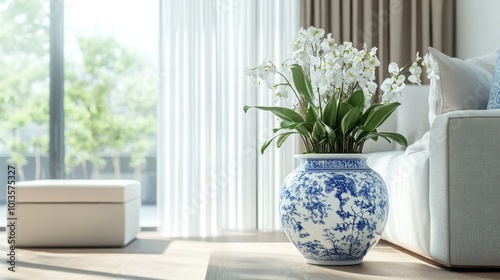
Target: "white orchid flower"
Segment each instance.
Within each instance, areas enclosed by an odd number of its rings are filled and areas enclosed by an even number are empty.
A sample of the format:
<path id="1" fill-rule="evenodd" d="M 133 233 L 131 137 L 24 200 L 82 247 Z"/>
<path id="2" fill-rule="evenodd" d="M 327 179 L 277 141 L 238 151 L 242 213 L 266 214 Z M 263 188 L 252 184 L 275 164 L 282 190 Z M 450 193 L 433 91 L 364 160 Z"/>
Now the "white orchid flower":
<path id="1" fill-rule="evenodd" d="M 262 65 L 257 68 L 257 75 L 260 79 L 265 80 L 267 80 L 269 73 L 269 69 L 266 67 Z"/>
<path id="2" fill-rule="evenodd" d="M 278 84 L 277 83 L 276 85 L 272 79 L 268 79 L 267 81 L 266 79 L 266 86 L 268 89 L 275 90 L 278 88 Z"/>
<path id="3" fill-rule="evenodd" d="M 396 101 L 397 92 L 391 91 L 384 93 L 382 97 L 382 103 L 391 103 Z"/>
<path id="4" fill-rule="evenodd" d="M 297 37 L 305 37 L 307 33 L 305 29 L 302 27 L 300 27 L 297 33 Z"/>
<path id="5" fill-rule="evenodd" d="M 312 66 L 320 67 L 321 65 L 321 61 L 320 57 L 315 56 L 311 55 L 310 54 L 310 58 L 309 61 Z"/>
<path id="6" fill-rule="evenodd" d="M 352 68 L 356 73 L 360 73 L 361 74 L 363 72 L 364 68 L 364 64 L 363 62 L 356 59 L 352 62 Z"/>
<path id="7" fill-rule="evenodd" d="M 303 50 L 299 50 L 294 53 L 294 58 L 298 63 L 303 65 L 308 63 L 310 58 L 309 54 L 305 51 L 307 50 L 301 49 Z"/>
<path id="8" fill-rule="evenodd" d="M 416 55 L 415 62 L 421 62 L 422 58 L 419 56 L 419 52 L 417 52 Z"/>
<path id="9" fill-rule="evenodd" d="M 278 91 L 275 95 L 275 98 L 274 99 L 275 103 L 279 102 L 280 100 L 288 98 L 288 92 L 285 90 L 280 90 L 282 91 Z"/>
<path id="10" fill-rule="evenodd" d="M 394 75 L 398 75 L 400 70 L 397 64 L 398 63 L 392 62 L 391 62 L 388 67 L 388 70 L 390 74 Z"/>
<path id="11" fill-rule="evenodd" d="M 346 50 L 351 50 L 353 47 L 352 48 L 353 44 L 353 43 L 348 41 L 344 41 L 343 45 L 345 46 Z"/>
<path id="12" fill-rule="evenodd" d="M 327 36 L 327 38 L 322 41 L 321 46 L 324 52 L 330 52 L 334 47 L 335 49 L 335 39 L 333 39 L 331 34 L 330 32 Z"/>
<path id="13" fill-rule="evenodd" d="M 363 71 L 362 75 L 369 80 L 372 81 L 375 79 L 375 72 L 374 68 L 365 68 Z"/>
<path id="14" fill-rule="evenodd" d="M 318 28 L 316 28 L 312 26 L 310 26 L 307 30 L 306 35 L 307 39 L 312 42 L 317 42 L 323 37 L 325 33 L 324 29 Z"/>
<path id="15" fill-rule="evenodd" d="M 408 79 L 410 82 L 415 83 L 419 85 L 421 85 L 421 82 L 420 75 L 413 75 L 413 74 L 409 76 Z"/>
<path id="16" fill-rule="evenodd" d="M 260 84 L 260 80 L 257 78 L 252 76 L 251 79 L 251 85 L 254 86 L 259 86 Z"/>
<path id="17" fill-rule="evenodd" d="M 404 84 L 405 78 L 405 76 L 403 75 L 397 75 L 399 76 L 395 76 L 395 83 L 397 86 L 401 86 L 399 85 Z"/>
<path id="18" fill-rule="evenodd" d="M 357 76 L 355 70 L 351 68 L 350 68 L 346 70 L 344 74 L 344 80 L 346 84 L 351 84 L 355 81 Z"/>
<path id="19" fill-rule="evenodd" d="M 438 71 L 438 66 L 436 62 L 435 62 L 429 54 L 426 54 L 423 59 L 422 65 L 427 68 L 427 74 L 429 79 L 433 79 L 437 80 L 441 78 L 436 74 L 436 71 Z"/>
<path id="20" fill-rule="evenodd" d="M 378 67 L 380 64 L 380 62 L 376 56 L 370 56 L 370 58 L 369 59 L 364 61 L 365 67 Z"/>
<path id="21" fill-rule="evenodd" d="M 401 84 L 398 85 L 398 84 L 393 85 L 393 86 L 392 90 L 397 93 L 401 93 L 405 87 L 406 86 L 405 83 L 401 83 Z"/>
<path id="22" fill-rule="evenodd" d="M 394 83 L 394 78 L 392 77 L 388 78 L 387 78 L 383 81 L 381 86 L 380 87 L 381 90 L 385 93 L 391 91 L 392 84 Z"/>
<path id="23" fill-rule="evenodd" d="M 419 66 L 417 62 L 412 62 L 414 63 L 410 66 L 409 71 L 412 74 L 416 75 L 420 75 L 422 71 L 421 67 Z"/>
<path id="24" fill-rule="evenodd" d="M 254 71 L 248 67 L 246 67 L 245 70 L 245 75 L 249 76 L 253 76 L 254 75 Z"/>
<path id="25" fill-rule="evenodd" d="M 369 93 L 375 93 L 376 90 L 378 86 L 375 82 L 371 81 L 368 81 L 366 85 L 367 90 L 368 88 Z"/>

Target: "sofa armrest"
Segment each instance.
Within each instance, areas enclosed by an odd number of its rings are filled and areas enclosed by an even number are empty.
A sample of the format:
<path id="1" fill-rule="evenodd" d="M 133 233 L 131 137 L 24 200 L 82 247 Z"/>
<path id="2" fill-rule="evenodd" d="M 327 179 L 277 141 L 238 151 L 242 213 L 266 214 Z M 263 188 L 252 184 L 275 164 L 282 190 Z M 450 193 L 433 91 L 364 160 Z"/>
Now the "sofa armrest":
<path id="1" fill-rule="evenodd" d="M 430 171 L 429 200 L 431 231 L 430 253 L 432 257 L 447 265 L 454 266 L 500 266 L 500 110 L 470 110 L 451 112 L 437 117 L 431 129 L 429 145 L 429 165 Z"/>

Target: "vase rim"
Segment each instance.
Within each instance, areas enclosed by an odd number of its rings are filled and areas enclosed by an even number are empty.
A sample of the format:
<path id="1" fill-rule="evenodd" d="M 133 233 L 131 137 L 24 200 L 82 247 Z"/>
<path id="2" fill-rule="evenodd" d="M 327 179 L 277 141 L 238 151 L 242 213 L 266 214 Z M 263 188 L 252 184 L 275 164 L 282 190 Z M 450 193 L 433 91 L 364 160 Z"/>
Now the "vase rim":
<path id="1" fill-rule="evenodd" d="M 298 159 L 367 159 L 368 155 L 361 153 L 314 153 L 316 154 L 310 153 L 312 154 L 298 154 L 294 156 Z"/>

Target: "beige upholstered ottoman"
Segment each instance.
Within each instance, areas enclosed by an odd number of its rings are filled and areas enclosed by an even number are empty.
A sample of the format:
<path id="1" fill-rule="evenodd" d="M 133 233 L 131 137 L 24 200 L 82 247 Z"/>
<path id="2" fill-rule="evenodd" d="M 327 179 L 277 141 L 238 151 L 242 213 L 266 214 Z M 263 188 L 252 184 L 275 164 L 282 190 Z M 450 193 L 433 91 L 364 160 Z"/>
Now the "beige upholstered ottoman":
<path id="1" fill-rule="evenodd" d="M 111 247 L 124 246 L 134 239 L 139 231 L 139 216 L 141 201 L 141 193 L 140 182 L 132 180 L 39 180 L 35 181 L 25 181 L 16 183 L 17 195 L 16 214 L 17 218 L 16 239 L 16 245 L 20 247 Z"/>

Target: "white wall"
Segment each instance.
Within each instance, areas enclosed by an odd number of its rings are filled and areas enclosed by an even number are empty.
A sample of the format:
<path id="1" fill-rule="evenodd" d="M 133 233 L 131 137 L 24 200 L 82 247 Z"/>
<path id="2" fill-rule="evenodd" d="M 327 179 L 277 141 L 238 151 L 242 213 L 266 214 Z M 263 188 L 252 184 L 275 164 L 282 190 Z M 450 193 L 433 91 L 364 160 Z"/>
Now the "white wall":
<path id="1" fill-rule="evenodd" d="M 456 0 L 456 18 L 457 24 L 456 29 L 457 57 L 464 59 L 482 55 L 494 51 L 500 47 L 500 0 Z"/>

